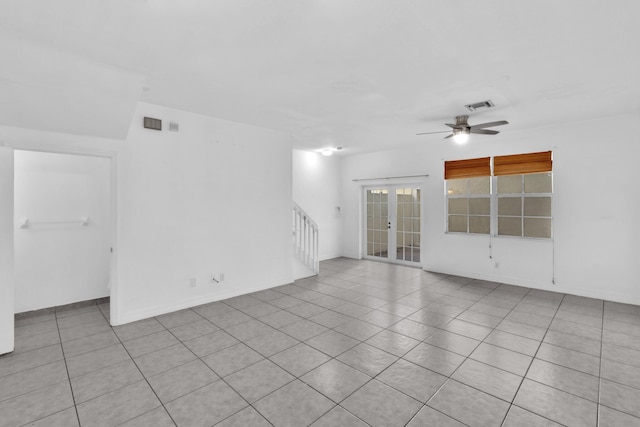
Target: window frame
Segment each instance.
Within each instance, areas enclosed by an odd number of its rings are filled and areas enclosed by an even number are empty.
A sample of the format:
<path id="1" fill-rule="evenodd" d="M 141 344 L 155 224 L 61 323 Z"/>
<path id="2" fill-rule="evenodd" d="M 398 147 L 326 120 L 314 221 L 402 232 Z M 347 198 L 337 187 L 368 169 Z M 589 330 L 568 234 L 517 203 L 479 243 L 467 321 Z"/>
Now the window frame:
<path id="1" fill-rule="evenodd" d="M 445 219 L 444 224 L 445 230 L 445 234 L 453 234 L 471 236 L 487 236 L 501 238 L 513 238 L 543 240 L 548 241 L 554 239 L 554 175 L 553 170 L 522 173 L 494 175 L 494 157 L 491 157 L 491 170 L 489 192 L 490 207 L 489 214 L 489 233 L 473 233 L 469 231 L 469 216 L 487 216 L 485 215 L 471 215 L 469 211 L 469 200 L 473 198 L 486 198 L 486 194 L 468 194 L 468 181 L 472 177 L 444 179 L 444 213 Z M 466 231 L 449 231 L 449 200 L 454 198 L 461 199 L 467 199 L 466 227 Z M 548 197 L 550 200 L 551 216 L 537 216 L 525 215 L 525 210 L 524 208 L 525 198 Z M 542 174 L 550 174 L 551 182 L 551 187 L 550 192 L 540 193 L 527 193 L 525 186 L 525 175 Z M 549 237 L 530 236 L 524 236 L 525 230 L 524 225 L 526 219 L 548 219 L 550 222 L 550 233 Z M 498 194 L 498 178 L 501 176 L 520 176 L 522 180 L 521 184 L 520 193 L 512 193 Z M 499 234 L 498 223 L 500 217 L 507 217 L 520 218 L 521 235 L 513 235 Z M 518 216 L 504 215 L 499 215 L 499 198 L 519 198 L 521 204 L 520 208 L 522 213 Z M 467 193 L 459 194 L 448 194 L 448 181 L 454 179 L 467 179 Z M 464 216 L 461 214 L 450 214 L 456 216 Z"/>
<path id="2" fill-rule="evenodd" d="M 539 172 L 522 174 L 502 175 L 501 176 L 521 176 L 521 193 L 508 193 L 500 194 L 497 192 L 499 176 L 492 176 L 492 181 L 494 182 L 495 194 L 492 194 L 492 199 L 494 199 L 495 215 L 492 219 L 493 221 L 492 227 L 493 232 L 492 237 L 499 237 L 533 239 L 539 239 L 546 240 L 553 239 L 553 193 L 553 171 Z M 551 178 L 551 192 L 547 193 L 527 193 L 525 187 L 525 175 L 549 174 Z M 551 216 L 535 216 L 525 215 L 525 198 L 534 198 L 537 197 L 548 197 L 550 200 Z M 524 224 L 526 219 L 548 219 L 550 222 L 550 237 L 528 236 L 524 235 L 525 231 Z M 500 217 L 517 218 L 521 218 L 521 236 L 504 234 L 499 234 L 498 222 Z M 520 199 L 521 213 L 519 216 L 513 215 L 499 215 L 499 199 L 504 198 Z"/>
<path id="3" fill-rule="evenodd" d="M 493 204 L 492 200 L 493 182 L 491 175 L 484 177 L 475 177 L 455 178 L 444 181 L 445 202 L 445 233 L 485 236 L 491 234 L 492 228 L 492 218 Z M 489 233 L 480 233 L 470 232 L 469 218 L 472 216 L 489 217 Z M 489 178 L 489 193 L 473 194 L 469 193 L 469 180 L 478 178 Z M 469 209 L 469 201 L 472 199 L 489 199 L 489 214 L 487 215 L 476 214 L 472 215 Z M 449 199 L 467 199 L 467 210 L 465 215 L 459 214 L 449 214 Z M 464 179 L 466 182 L 467 192 L 460 194 L 448 194 L 447 182 L 453 180 Z M 466 231 L 449 231 L 449 216 L 464 216 L 466 219 Z"/>

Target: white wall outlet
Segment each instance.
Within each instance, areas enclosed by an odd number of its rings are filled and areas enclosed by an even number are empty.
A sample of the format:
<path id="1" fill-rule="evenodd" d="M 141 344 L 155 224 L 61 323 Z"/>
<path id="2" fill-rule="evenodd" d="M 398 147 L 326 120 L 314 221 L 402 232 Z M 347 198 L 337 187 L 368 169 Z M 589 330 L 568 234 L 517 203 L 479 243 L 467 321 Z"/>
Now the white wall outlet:
<path id="1" fill-rule="evenodd" d="M 498 262 L 494 262 L 494 268 L 497 268 L 495 269 L 499 268 L 499 266 Z"/>
<path id="2" fill-rule="evenodd" d="M 219 280 L 220 282 L 224 281 L 224 273 L 220 273 Z"/>
<path id="3" fill-rule="evenodd" d="M 197 279 L 195 278 L 191 278 L 190 281 L 190 286 L 191 288 L 195 288 L 197 285 Z"/>

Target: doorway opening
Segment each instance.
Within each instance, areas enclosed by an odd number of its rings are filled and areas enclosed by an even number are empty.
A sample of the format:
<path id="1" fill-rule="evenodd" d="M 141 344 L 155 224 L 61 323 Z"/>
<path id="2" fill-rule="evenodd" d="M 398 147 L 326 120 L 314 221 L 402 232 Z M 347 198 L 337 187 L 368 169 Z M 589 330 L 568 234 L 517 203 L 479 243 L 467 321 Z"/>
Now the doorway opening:
<path id="1" fill-rule="evenodd" d="M 422 225 L 421 204 L 421 189 L 418 185 L 401 184 L 395 185 L 364 187 L 364 250 L 365 258 L 375 260 L 418 266 L 421 262 L 421 229 Z"/>
<path id="2" fill-rule="evenodd" d="M 14 231 L 15 313 L 22 313 L 108 297 L 112 297 L 114 272 L 113 251 L 115 236 L 114 182 L 113 177 L 114 159 L 110 156 L 61 152 L 36 151 L 21 148 L 14 150 Z"/>

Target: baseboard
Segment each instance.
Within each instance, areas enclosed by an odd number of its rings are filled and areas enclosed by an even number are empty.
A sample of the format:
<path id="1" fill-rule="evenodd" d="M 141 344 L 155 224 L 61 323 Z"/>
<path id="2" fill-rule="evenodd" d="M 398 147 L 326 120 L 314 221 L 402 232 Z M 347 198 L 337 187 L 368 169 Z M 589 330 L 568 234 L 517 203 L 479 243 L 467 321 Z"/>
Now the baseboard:
<path id="1" fill-rule="evenodd" d="M 125 312 L 120 314 L 118 323 L 112 323 L 112 326 L 122 325 L 136 321 L 145 319 L 197 306 L 227 299 L 234 297 L 251 293 L 291 283 L 293 282 L 293 276 L 271 281 L 249 288 L 243 288 L 242 290 L 230 289 L 215 295 L 203 295 L 183 300 L 170 306 L 147 308 Z"/>
<path id="2" fill-rule="evenodd" d="M 569 285 L 569 286 L 559 283 L 553 284 L 550 278 L 548 282 L 538 280 L 534 280 L 504 276 L 498 277 L 491 275 L 474 272 L 459 270 L 452 270 L 444 269 L 429 265 L 424 265 L 423 270 L 436 273 L 466 277 L 475 279 L 507 284 L 511 285 L 567 294 L 590 298 L 599 299 L 627 304 L 640 305 L 640 299 L 629 298 L 628 295 L 615 292 L 591 290 Z"/>

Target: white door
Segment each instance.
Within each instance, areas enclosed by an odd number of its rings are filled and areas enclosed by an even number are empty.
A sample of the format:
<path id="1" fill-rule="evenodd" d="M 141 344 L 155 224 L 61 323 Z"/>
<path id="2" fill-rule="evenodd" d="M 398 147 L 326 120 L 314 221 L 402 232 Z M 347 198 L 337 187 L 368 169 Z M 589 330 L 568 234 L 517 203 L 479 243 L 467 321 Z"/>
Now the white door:
<path id="1" fill-rule="evenodd" d="M 14 230 L 13 215 L 14 171 L 13 148 L 0 146 L 0 264 L 0 355 L 14 350 L 14 269 L 13 238 Z"/>
<path id="2" fill-rule="evenodd" d="M 421 224 L 421 191 L 419 187 L 408 185 L 395 185 L 391 186 L 370 187 L 364 189 L 365 207 L 364 211 L 365 235 L 365 258 L 415 265 L 420 264 Z"/>

